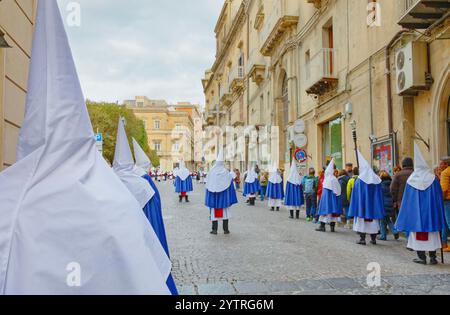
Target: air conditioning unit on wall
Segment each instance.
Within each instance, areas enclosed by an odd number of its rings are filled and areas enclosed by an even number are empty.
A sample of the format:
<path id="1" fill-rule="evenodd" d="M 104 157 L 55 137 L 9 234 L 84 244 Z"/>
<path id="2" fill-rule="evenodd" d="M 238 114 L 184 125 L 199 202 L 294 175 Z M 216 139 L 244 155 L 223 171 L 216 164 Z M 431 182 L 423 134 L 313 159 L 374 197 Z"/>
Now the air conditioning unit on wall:
<path id="1" fill-rule="evenodd" d="M 418 41 L 410 41 L 396 52 L 396 64 L 397 74 L 396 76 L 397 94 L 402 95 L 407 95 L 416 94 L 418 91 L 428 89 L 427 81 L 428 63 L 428 58 L 427 43 Z"/>

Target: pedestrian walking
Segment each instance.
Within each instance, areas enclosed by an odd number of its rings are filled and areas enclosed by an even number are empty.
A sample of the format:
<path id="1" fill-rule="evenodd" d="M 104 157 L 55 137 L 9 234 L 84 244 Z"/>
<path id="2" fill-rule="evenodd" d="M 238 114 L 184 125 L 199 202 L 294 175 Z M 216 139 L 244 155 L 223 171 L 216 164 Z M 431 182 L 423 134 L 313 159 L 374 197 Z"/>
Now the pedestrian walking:
<path id="1" fill-rule="evenodd" d="M 269 175 L 265 172 L 261 172 L 260 179 L 260 187 L 261 185 L 260 193 L 260 197 L 262 202 L 266 201 L 265 200 L 266 193 L 268 184 L 268 179 Z"/>
<path id="2" fill-rule="evenodd" d="M 400 207 L 402 203 L 403 196 L 407 183 L 407 181 L 414 171 L 414 162 L 412 158 L 406 157 L 402 162 L 402 168 L 393 178 L 391 186 L 391 192 L 393 200 L 394 208 L 397 214 L 399 213 Z M 409 231 L 404 231 L 408 240 L 409 237 Z"/>
<path id="3" fill-rule="evenodd" d="M 301 178 L 299 173 L 297 169 L 296 161 L 294 159 L 291 165 L 289 177 L 287 182 L 285 198 L 285 205 L 289 210 L 291 219 L 295 218 L 300 219 L 300 211 L 301 207 L 304 203 L 304 199 L 301 182 Z M 295 217 L 293 216 L 295 211 Z"/>
<path id="4" fill-rule="evenodd" d="M 216 235 L 218 234 L 219 221 L 223 221 L 223 230 L 226 235 L 230 234 L 229 225 L 229 221 L 231 218 L 231 206 L 238 202 L 231 172 L 224 167 L 224 157 L 222 152 L 220 152 L 213 167 L 208 174 L 206 182 L 206 192 L 205 205 L 210 209 L 210 216 L 212 223 L 212 229 L 211 234 Z"/>
<path id="5" fill-rule="evenodd" d="M 236 177 L 234 181 L 235 183 L 236 190 L 240 190 L 241 178 L 241 174 L 239 170 L 237 169 L 235 169 L 235 171 Z"/>
<path id="6" fill-rule="evenodd" d="M 185 163 L 182 159 L 179 163 L 179 167 L 175 175 L 176 176 L 175 183 L 175 192 L 180 195 L 179 196 L 179 202 L 181 203 L 184 198 L 187 203 L 190 202 L 189 199 L 188 193 L 193 191 L 193 187 L 192 178 L 189 171 L 185 166 Z"/>
<path id="7" fill-rule="evenodd" d="M 448 245 L 448 232 L 450 228 L 450 157 L 445 157 L 441 159 L 441 178 L 440 182 L 442 190 L 443 190 L 444 202 L 445 215 L 446 219 L 446 224 L 443 228 L 442 233 L 442 237 L 444 252 L 450 252 L 450 248 Z"/>
<path id="8" fill-rule="evenodd" d="M 430 261 L 430 265 L 437 265 L 437 250 L 441 249 L 442 245 L 440 233 L 445 225 L 443 192 L 440 184 L 435 175 L 427 164 L 417 144 L 415 144 L 415 170 L 407 181 L 399 216 L 397 223 L 397 229 L 410 232 L 408 240 L 408 248 L 417 252 L 418 258 L 413 261 L 416 263 L 426 265 L 427 261 L 426 252 L 429 252 Z"/>
<path id="9" fill-rule="evenodd" d="M 135 164 L 126 133 L 123 119 L 120 118 L 118 128 L 115 152 L 113 166 L 114 171 L 140 204 L 142 209 L 158 238 L 160 244 L 163 248 L 166 255 L 170 260 L 170 256 L 162 214 L 161 205 L 161 200 L 159 194 L 152 185 L 150 177 L 142 170 L 137 168 Z M 166 284 L 173 295 L 179 295 L 172 275 L 170 274 L 167 279 Z"/>
<path id="10" fill-rule="evenodd" d="M 341 222 L 341 216 L 343 212 L 342 208 L 342 204 L 341 193 L 342 193 L 341 186 L 338 180 L 334 174 L 334 167 L 335 169 L 334 159 L 332 159 L 327 168 L 325 172 L 325 178 L 323 186 L 323 192 L 321 200 L 318 211 L 320 226 L 316 231 L 322 232 L 326 232 L 326 225 L 329 224 L 331 228 L 331 232 L 334 233 L 335 231 L 336 223 Z"/>
<path id="11" fill-rule="evenodd" d="M 376 175 L 371 167 L 362 154 L 358 151 L 359 162 L 360 166 L 360 174 L 355 183 L 352 193 L 349 212 L 350 216 L 355 218 L 354 227 L 354 231 L 360 235 L 360 239 L 357 244 L 366 245 L 366 237 L 368 233 L 371 238 L 371 244 L 376 245 L 377 243 L 377 236 L 380 231 L 380 221 L 385 217 L 385 213 L 381 185 L 381 179 Z"/>
<path id="12" fill-rule="evenodd" d="M 382 181 L 381 184 L 383 195 L 383 200 L 385 211 L 386 216 L 381 222 L 381 234 L 379 238 L 380 241 L 387 241 L 388 228 L 392 234 L 397 241 L 400 237 L 398 232 L 395 228 L 396 214 L 390 189 L 392 181 L 391 176 L 385 171 L 380 172 L 380 177 Z"/>
<path id="13" fill-rule="evenodd" d="M 313 221 L 316 216 L 317 208 L 317 199 L 318 179 L 315 175 L 315 169 L 310 167 L 309 171 L 309 175 L 304 177 L 302 181 L 302 185 L 304 193 L 306 206 L 306 217 L 308 222 Z"/>
<path id="14" fill-rule="evenodd" d="M 270 176 L 268 180 L 268 185 L 266 195 L 269 200 L 268 205 L 271 211 L 280 211 L 284 197 L 283 181 L 275 163 L 272 167 L 270 172 Z"/>
<path id="15" fill-rule="evenodd" d="M 347 196 L 347 186 L 350 179 L 350 177 L 348 174 L 347 170 L 341 170 L 338 175 L 338 179 L 341 189 L 341 197 L 343 210 L 343 214 L 342 218 L 344 223 L 347 223 L 347 219 L 349 206 L 349 200 Z M 353 167 L 352 165 L 352 170 L 351 174 L 353 174 Z"/>
<path id="16" fill-rule="evenodd" d="M 255 202 L 256 200 L 257 194 L 260 190 L 260 184 L 258 178 L 258 176 L 255 170 L 255 168 L 253 165 L 248 171 L 245 178 L 244 191 L 244 196 L 249 198 L 248 202 L 250 206 L 255 206 Z"/>

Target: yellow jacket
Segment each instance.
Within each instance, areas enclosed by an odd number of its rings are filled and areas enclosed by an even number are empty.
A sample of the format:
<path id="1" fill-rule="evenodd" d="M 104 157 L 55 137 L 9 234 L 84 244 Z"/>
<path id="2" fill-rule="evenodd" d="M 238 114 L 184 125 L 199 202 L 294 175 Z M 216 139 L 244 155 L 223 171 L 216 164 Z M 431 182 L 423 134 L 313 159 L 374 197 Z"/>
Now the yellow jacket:
<path id="1" fill-rule="evenodd" d="M 351 199 L 352 193 L 355 183 L 357 179 L 356 175 L 349 180 L 349 181 L 347 185 L 347 199 L 350 203 Z"/>
<path id="2" fill-rule="evenodd" d="M 450 167 L 447 167 L 441 174 L 441 185 L 444 195 L 444 199 L 446 200 L 450 200 Z"/>

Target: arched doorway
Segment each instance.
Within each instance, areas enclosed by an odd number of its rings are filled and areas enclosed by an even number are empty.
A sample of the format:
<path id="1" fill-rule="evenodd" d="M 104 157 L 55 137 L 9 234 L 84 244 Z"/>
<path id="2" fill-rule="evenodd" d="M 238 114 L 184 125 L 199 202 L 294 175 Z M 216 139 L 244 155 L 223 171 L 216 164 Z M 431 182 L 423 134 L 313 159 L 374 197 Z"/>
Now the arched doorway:
<path id="1" fill-rule="evenodd" d="M 433 126 L 433 135 L 431 140 L 432 162 L 434 164 L 438 164 L 441 157 L 446 155 L 450 155 L 450 63 L 443 71 L 440 77 L 441 79 L 436 82 L 437 87 L 434 94 L 432 105 L 432 118 L 431 123 Z"/>

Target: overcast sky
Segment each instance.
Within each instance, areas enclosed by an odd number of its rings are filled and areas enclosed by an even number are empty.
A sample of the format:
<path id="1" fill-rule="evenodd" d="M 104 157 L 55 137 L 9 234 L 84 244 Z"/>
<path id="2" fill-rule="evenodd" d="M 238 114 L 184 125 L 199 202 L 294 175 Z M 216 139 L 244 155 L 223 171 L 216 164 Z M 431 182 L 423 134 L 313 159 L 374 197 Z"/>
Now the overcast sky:
<path id="1" fill-rule="evenodd" d="M 76 1 L 66 0 L 58 0 L 65 20 L 70 15 L 66 5 L 72 2 L 79 2 L 81 10 L 81 23 L 80 27 L 66 25 L 71 45 L 84 93 L 86 98 L 97 101 L 121 102 L 126 99 L 132 99 L 137 95 L 143 95 L 157 99 L 165 99 L 172 102 L 183 101 L 204 104 L 204 100 L 201 82 L 205 70 L 210 67 L 214 61 L 215 50 L 214 27 L 224 0 L 80 0 Z"/>

